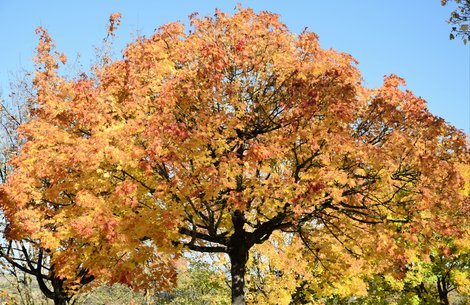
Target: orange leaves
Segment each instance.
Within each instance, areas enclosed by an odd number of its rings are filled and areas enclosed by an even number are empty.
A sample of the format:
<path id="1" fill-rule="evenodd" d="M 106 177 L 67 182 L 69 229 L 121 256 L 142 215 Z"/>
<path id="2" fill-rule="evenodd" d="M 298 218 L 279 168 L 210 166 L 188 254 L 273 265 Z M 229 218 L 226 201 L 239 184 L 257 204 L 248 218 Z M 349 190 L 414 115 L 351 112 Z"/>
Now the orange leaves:
<path id="1" fill-rule="evenodd" d="M 275 152 L 274 149 L 271 149 L 260 143 L 254 142 L 250 145 L 249 149 L 246 154 L 247 160 L 254 161 L 260 161 L 271 158 Z"/>
<path id="2" fill-rule="evenodd" d="M 35 32 L 39 35 L 39 42 L 37 48 L 37 55 L 35 58 L 35 62 L 38 64 L 43 64 L 46 71 L 53 70 L 57 68 L 53 56 L 50 54 L 54 47 L 55 47 L 55 43 L 49 35 L 47 30 L 41 27 L 38 27 Z"/>
<path id="3" fill-rule="evenodd" d="M 404 79 L 397 76 L 398 75 L 392 74 L 391 75 L 384 77 L 384 86 L 387 88 L 397 88 L 401 85 L 402 86 L 406 86 L 406 83 Z"/>
<path id="4" fill-rule="evenodd" d="M 108 34 L 112 35 L 116 29 L 120 24 L 120 20 L 122 16 L 121 13 L 117 12 L 110 15 L 109 20 L 109 25 L 107 30 L 108 32 Z"/>
<path id="5" fill-rule="evenodd" d="M 21 229 L 25 231 L 16 235 L 12 230 L 10 237 L 16 238 L 20 238 L 23 236 L 33 235 L 41 230 L 41 215 L 38 215 L 38 213 L 32 209 L 24 209 L 15 214 L 15 220 L 23 224 Z"/>
<path id="6" fill-rule="evenodd" d="M 119 199 L 124 201 L 126 205 L 129 205 L 131 209 L 132 208 L 136 208 L 138 205 L 137 191 L 138 187 L 137 184 L 130 181 L 126 181 L 122 183 L 117 187 L 116 187 L 114 195 Z"/>
<path id="7" fill-rule="evenodd" d="M 70 226 L 70 229 L 73 230 L 73 234 L 80 240 L 86 240 L 94 243 L 98 243 L 102 241 L 102 238 L 111 243 L 115 242 L 117 231 L 116 233 L 117 222 L 115 217 L 109 207 L 103 206 L 104 204 L 103 199 L 96 196 L 89 192 L 81 191 L 76 196 L 76 204 L 75 211 L 68 211 L 71 212 L 75 212 L 76 217 L 70 217 L 73 215 L 61 215 L 72 219 L 67 219 L 62 223 L 66 227 Z"/>
<path id="8" fill-rule="evenodd" d="M 183 249 L 174 247 L 174 242 L 182 242 L 201 249 L 218 244 L 222 250 L 235 233 L 234 213 L 247 240 L 258 234 L 254 243 L 263 243 L 273 234 L 272 244 L 258 247 L 261 272 L 268 272 L 273 294 L 286 283 L 276 272 L 283 271 L 292 282 L 283 292 L 285 304 L 301 279 L 308 279 L 317 292 L 363 294 L 365 287 L 359 277 L 390 268 L 392 259 L 401 264 L 430 248 L 413 245 L 418 241 L 438 241 L 438 236 L 459 237 L 457 222 L 465 210 L 464 185 L 458 165 L 468 161 L 468 147 L 464 135 L 430 113 L 423 100 L 400 88 L 405 82 L 393 74 L 385 79 L 383 86 L 377 89 L 364 88 L 356 61 L 350 55 L 320 48 L 317 35 L 306 31 L 298 36 L 291 34 L 275 14 L 240 8 L 233 16 L 217 11 L 214 18 L 191 16 L 192 29 L 187 34 L 182 23 L 166 24 L 150 38 L 141 37 L 126 47 L 122 59 L 95 67 L 94 75 L 68 79 L 57 74 L 57 60 L 65 61 L 65 57 L 53 51 L 54 44 L 45 30 L 40 29 L 35 86 L 38 106 L 31 121 L 19 128 L 25 142 L 19 155 L 12 161 L 13 173 L 2 188 L 1 202 L 15 232 L 34 232 L 46 247 L 61 249 L 56 258 L 64 276 L 73 276 L 74 267 L 64 259 L 68 256 L 106 280 L 143 285 L 148 278 L 138 275 L 150 268 L 163 285 L 173 279 L 172 259 Z M 113 14 L 110 19 L 109 34 L 119 25 L 120 14 Z M 271 232 L 280 229 L 305 235 L 292 237 Z M 296 262 L 301 266 L 294 271 L 281 269 Z M 364 258 L 378 263 L 376 268 Z"/>

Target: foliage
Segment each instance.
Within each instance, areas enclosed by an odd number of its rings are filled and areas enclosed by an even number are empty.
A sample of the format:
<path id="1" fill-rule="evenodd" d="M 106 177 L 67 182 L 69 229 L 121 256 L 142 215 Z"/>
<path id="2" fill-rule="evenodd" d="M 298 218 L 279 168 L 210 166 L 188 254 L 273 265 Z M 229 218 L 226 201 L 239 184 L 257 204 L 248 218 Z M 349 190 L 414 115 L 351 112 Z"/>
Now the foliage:
<path id="1" fill-rule="evenodd" d="M 76 300 L 76 304 L 91 305 L 100 305 L 104 304 L 109 305 L 119 305 L 123 304 L 130 305 L 145 305 L 156 304 L 160 305 L 159 303 L 155 303 L 155 299 L 150 296 L 148 296 L 141 292 L 137 292 L 125 285 L 121 284 L 115 284 L 110 286 L 105 284 L 103 284 L 92 289 L 79 295 Z"/>
<path id="2" fill-rule="evenodd" d="M 0 227 L 3 233 L 0 244 L 0 262 L 5 280 L 9 283 L 9 288 L 14 288 L 14 293 L 10 294 L 12 302 L 20 304 L 48 304 L 47 299 L 53 300 L 54 304 L 65 304 L 72 300 L 78 289 L 83 285 L 94 279 L 81 269 L 75 276 L 78 280 L 77 285 L 65 288 L 64 283 L 68 280 L 55 274 L 54 266 L 50 264 L 52 253 L 47 249 L 42 248 L 37 241 L 27 237 L 20 240 L 14 240 L 8 239 L 8 233 L 11 226 L 2 213 Z M 11 83 L 11 93 L 8 100 L 0 102 L 0 132 L 2 141 L 0 143 L 0 182 L 5 183 L 11 169 L 7 162 L 17 154 L 21 143 L 16 130 L 18 126 L 27 122 L 30 118 L 29 110 L 31 109 L 34 99 L 34 90 L 31 86 L 30 73 L 22 72 L 22 77 Z"/>
<path id="3" fill-rule="evenodd" d="M 439 266 L 439 264 L 425 263 L 420 263 L 410 267 L 404 279 L 398 279 L 388 276 L 378 275 L 369 280 L 368 295 L 350 297 L 338 296 L 330 297 L 322 299 L 327 305 L 337 304 L 386 305 L 397 304 L 401 305 L 414 304 L 418 305 L 467 304 L 470 295 L 467 290 L 469 276 L 461 274 L 468 271 L 468 259 L 460 259 L 461 266 L 467 266 L 463 268 L 455 268 L 456 261 L 451 268 Z M 447 290 L 445 295 L 443 295 L 441 289 L 445 285 Z"/>
<path id="4" fill-rule="evenodd" d="M 226 279 L 226 275 L 211 264 L 203 261 L 191 260 L 189 265 L 180 271 L 176 288 L 167 293 L 166 295 L 170 302 L 166 303 L 162 301 L 160 302 L 171 305 L 226 305 L 230 304 L 230 289 Z M 165 297 L 160 297 L 161 301 Z"/>
<path id="5" fill-rule="evenodd" d="M 454 1 L 457 5 L 457 8 L 452 12 L 448 22 L 452 25 L 452 31 L 450 35 L 450 39 L 454 39 L 457 37 L 461 37 L 465 45 L 470 39 L 470 23 L 469 25 L 470 17 L 470 0 L 450 0 L 452 1 L 445 0 L 441 0 L 441 5 L 445 6 L 450 2 Z"/>
<path id="6" fill-rule="evenodd" d="M 219 305 L 230 304 L 230 290 L 223 272 L 215 267 L 214 265 L 199 259 L 191 258 L 189 261 L 183 260 L 179 263 L 178 273 L 179 275 L 176 287 L 169 291 L 158 291 L 158 287 L 141 292 L 136 292 L 127 286 L 120 284 L 115 284 L 111 286 L 103 285 L 100 286 L 80 295 L 77 299 L 76 303 L 93 305 L 104 304 L 137 304 L 178 305 L 182 304 L 187 305 Z"/>
<path id="7" fill-rule="evenodd" d="M 384 274 L 377 274 L 367 279 L 368 286 L 366 295 L 361 296 L 357 294 L 342 296 L 337 293 L 332 297 L 322 298 L 305 283 L 297 287 L 291 304 L 305 304 L 309 295 L 311 299 L 323 300 L 326 304 L 380 304 L 385 305 L 396 304 L 466 304 L 470 299 L 470 267 L 468 223 L 462 223 L 462 229 L 467 232 L 459 238 L 451 238 L 442 236 L 434 241 L 430 256 L 421 260 L 416 256 L 402 268 L 407 271 L 404 276 L 399 278 Z M 468 165 L 459 167 L 466 181 L 465 189 L 461 192 L 467 196 L 470 195 L 470 171 Z"/>
<path id="8" fill-rule="evenodd" d="M 2 270 L 0 278 L 0 301 L 3 304 L 32 305 L 47 305 L 51 303 L 42 293 L 38 288 L 34 277 L 11 266 L 2 264 Z"/>
<path id="9" fill-rule="evenodd" d="M 250 282 L 255 292 L 286 285 L 288 279 L 294 279 L 295 286 L 307 283 L 312 290 L 323 295 L 339 293 L 354 294 L 366 292 L 365 276 L 379 272 L 405 277 L 404 266 L 415 258 L 428 257 L 439 237 L 458 238 L 465 234 L 461 225 L 469 221 L 468 197 L 461 193 L 463 179 L 458 167 L 469 160 L 465 135 L 428 111 L 423 100 L 402 89 L 404 81 L 395 75 L 387 76 L 381 88 L 371 89 L 363 87 L 355 60 L 347 54 L 321 48 L 316 35 L 307 31 L 295 37 L 279 20 L 277 15 L 240 8 L 233 16 L 217 11 L 214 17 L 191 17 L 191 31 L 186 31 L 182 23 L 170 23 L 160 28 L 150 38 L 140 37 L 123 51 L 123 59 L 105 62 L 89 76 L 84 73 L 75 80 L 60 76 L 57 70 L 66 57 L 55 50 L 54 43 L 45 29 L 39 28 L 40 41 L 36 58 L 37 68 L 34 81 L 36 95 L 30 121 L 18 127 L 24 143 L 12 162 L 13 172 L 0 190 L 0 202 L 11 225 L 8 237 L 18 239 L 29 238 L 40 241 L 40 246 L 53 252 L 52 262 L 60 276 L 73 279 L 80 268 L 109 283 L 122 283 L 145 290 L 153 280 L 163 291 L 176 283 L 176 261 L 186 250 L 227 253 L 231 266 L 233 304 L 244 304 L 244 277 L 247 266 L 266 276 L 266 283 Z M 304 267 L 290 272 L 283 262 L 302 262 Z M 294 286 L 283 292 L 286 297 L 277 301 L 287 303 Z M 275 291 L 271 290 L 263 302 L 270 302 Z M 118 20 L 120 15 L 112 15 L 111 20 Z"/>

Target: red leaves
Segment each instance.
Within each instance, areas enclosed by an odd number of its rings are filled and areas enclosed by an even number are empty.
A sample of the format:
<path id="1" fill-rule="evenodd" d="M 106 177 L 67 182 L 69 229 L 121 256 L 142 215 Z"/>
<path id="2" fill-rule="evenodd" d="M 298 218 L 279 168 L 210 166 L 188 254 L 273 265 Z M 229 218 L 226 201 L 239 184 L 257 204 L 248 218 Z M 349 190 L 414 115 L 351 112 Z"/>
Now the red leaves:
<path id="1" fill-rule="evenodd" d="M 243 40 L 238 41 L 238 42 L 235 46 L 235 51 L 238 52 L 242 52 L 244 49 L 246 42 L 246 41 L 242 39 Z"/>

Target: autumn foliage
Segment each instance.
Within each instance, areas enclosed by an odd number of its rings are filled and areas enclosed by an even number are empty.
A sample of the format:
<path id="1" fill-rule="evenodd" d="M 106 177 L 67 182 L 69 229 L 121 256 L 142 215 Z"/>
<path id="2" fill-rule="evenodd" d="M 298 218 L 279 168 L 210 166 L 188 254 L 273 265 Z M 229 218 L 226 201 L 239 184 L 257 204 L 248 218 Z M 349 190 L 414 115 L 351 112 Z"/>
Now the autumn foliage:
<path id="1" fill-rule="evenodd" d="M 394 75 L 385 77 L 383 87 L 372 89 L 364 87 L 356 61 L 348 54 L 321 48 L 316 35 L 307 31 L 295 36 L 279 20 L 277 15 L 240 8 L 232 17 L 218 10 L 213 18 L 192 16 L 189 32 L 180 22 L 164 25 L 150 37 L 140 37 L 124 49 L 122 59 L 111 61 L 76 79 L 70 79 L 58 73 L 59 62 L 65 63 L 66 58 L 54 50 L 54 43 L 45 30 L 40 28 L 34 85 L 37 93 L 31 120 L 18 129 L 24 141 L 20 153 L 11 163 L 14 169 L 1 189 L 1 205 L 10 223 L 8 237 L 13 239 L 32 238 L 53 253 L 53 262 L 62 276 L 72 278 L 79 268 L 101 279 L 144 287 L 152 280 L 166 288 L 174 282 L 174 261 L 186 250 L 227 253 L 231 263 L 233 303 L 243 302 L 243 276 L 249 271 L 248 286 L 257 281 L 254 270 L 284 289 L 286 305 L 299 285 L 307 285 L 320 294 L 365 293 L 364 275 L 391 271 L 395 277 L 405 276 L 405 263 L 417 259 L 425 259 L 441 238 L 460 238 L 465 232 L 469 214 L 468 197 L 461 192 L 464 182 L 461 169 L 468 160 L 468 148 L 464 134 L 429 112 L 424 100 L 403 89 L 404 80 Z M 260 284 L 251 288 L 248 300 L 271 303 L 270 296 L 255 295 Z M 118 25 L 118 15 L 113 15 L 110 32 Z"/>

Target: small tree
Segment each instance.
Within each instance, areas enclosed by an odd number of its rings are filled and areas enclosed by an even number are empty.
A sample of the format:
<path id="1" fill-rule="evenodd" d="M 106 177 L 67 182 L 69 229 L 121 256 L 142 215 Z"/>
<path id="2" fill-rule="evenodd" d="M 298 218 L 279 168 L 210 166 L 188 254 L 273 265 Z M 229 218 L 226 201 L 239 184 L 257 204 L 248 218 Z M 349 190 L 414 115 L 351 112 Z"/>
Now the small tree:
<path id="1" fill-rule="evenodd" d="M 26 237 L 19 240 L 10 239 L 9 230 L 11 225 L 2 213 L 1 228 L 3 232 L 2 240 L 0 244 L 0 262 L 5 272 L 5 276 L 12 280 L 18 293 L 21 304 L 39 304 L 39 300 L 34 298 L 39 291 L 46 298 L 45 305 L 50 298 L 56 305 L 68 304 L 76 293 L 79 287 L 90 282 L 94 278 L 87 275 L 85 270 L 78 271 L 76 275 L 77 285 L 71 289 L 65 286 L 67 279 L 56 274 L 50 262 L 52 255 L 50 251 L 45 249 L 37 242 Z M 11 169 L 7 162 L 16 155 L 21 144 L 16 131 L 18 126 L 25 123 L 29 120 L 29 111 L 33 98 L 33 91 L 28 73 L 24 73 L 24 78 L 20 79 L 13 83 L 11 97 L 8 102 L 2 101 L 0 105 L 0 121 L 2 140 L 0 148 L 0 183 L 5 183 Z"/>
<path id="2" fill-rule="evenodd" d="M 441 0 L 441 5 L 445 6 L 450 2 L 454 2 L 457 4 L 457 8 L 451 12 L 451 15 L 448 21 L 452 26 L 451 34 L 450 35 L 450 39 L 455 39 L 456 37 L 460 37 L 465 45 L 470 39 L 470 0 L 450 0 L 452 1 L 445 0 Z"/>
<path id="3" fill-rule="evenodd" d="M 185 268 L 179 271 L 179 275 L 176 287 L 167 293 L 160 296 L 161 303 L 171 305 L 230 305 L 230 289 L 226 281 L 226 275 L 211 264 L 200 260 L 191 259 Z M 164 301 L 166 298 L 167 302 Z"/>

